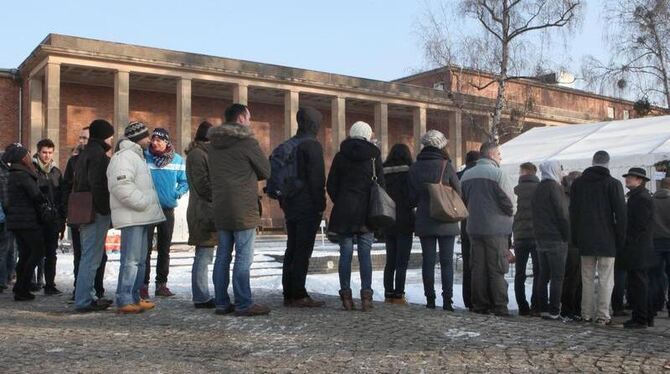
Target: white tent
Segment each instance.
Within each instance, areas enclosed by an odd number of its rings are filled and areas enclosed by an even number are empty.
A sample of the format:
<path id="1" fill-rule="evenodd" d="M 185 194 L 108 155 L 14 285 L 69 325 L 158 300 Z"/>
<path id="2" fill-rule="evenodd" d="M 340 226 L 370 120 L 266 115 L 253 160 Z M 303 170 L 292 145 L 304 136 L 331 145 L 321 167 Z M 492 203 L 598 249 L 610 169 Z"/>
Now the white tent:
<path id="1" fill-rule="evenodd" d="M 657 175 L 653 166 L 657 161 L 670 160 L 670 116 L 655 117 L 556 127 L 535 128 L 502 145 L 503 167 L 514 181 L 518 175 L 518 166 L 525 162 L 532 162 L 537 165 L 543 161 L 552 159 L 560 161 L 565 171 L 582 171 L 590 166 L 593 154 L 599 150 L 606 150 L 611 156 L 610 168 L 613 176 L 619 178 L 632 167 L 641 167 L 646 169 L 649 177 L 655 180 L 663 176 Z M 649 186 L 654 190 L 655 182 Z"/>

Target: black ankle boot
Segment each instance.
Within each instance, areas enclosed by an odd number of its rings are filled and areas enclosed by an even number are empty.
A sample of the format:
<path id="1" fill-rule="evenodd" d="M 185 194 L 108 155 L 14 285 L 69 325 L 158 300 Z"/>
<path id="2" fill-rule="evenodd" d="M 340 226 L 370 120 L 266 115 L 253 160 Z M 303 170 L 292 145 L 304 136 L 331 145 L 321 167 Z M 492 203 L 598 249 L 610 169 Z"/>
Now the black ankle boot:
<path id="1" fill-rule="evenodd" d="M 426 308 L 430 309 L 434 309 L 436 308 L 435 301 L 435 297 L 427 297 L 427 301 Z"/>

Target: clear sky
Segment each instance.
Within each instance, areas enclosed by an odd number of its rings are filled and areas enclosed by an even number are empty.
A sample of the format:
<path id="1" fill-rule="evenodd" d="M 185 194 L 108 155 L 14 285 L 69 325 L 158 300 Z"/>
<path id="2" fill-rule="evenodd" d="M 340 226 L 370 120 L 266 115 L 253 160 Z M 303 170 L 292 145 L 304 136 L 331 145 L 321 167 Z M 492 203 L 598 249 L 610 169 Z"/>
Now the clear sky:
<path id="1" fill-rule="evenodd" d="M 266 0 L 176 1 L 172 0 L 154 1 L 135 0 L 95 1 L 60 0 L 56 1 L 13 1 L 3 4 L 0 14 L 0 68 L 16 68 L 49 32 L 191 52 L 297 67 L 375 79 L 390 80 L 410 74 L 425 66 L 416 25 L 426 8 L 426 0 L 288 0 L 280 1 Z M 602 0 L 588 0 L 583 28 L 576 33 L 566 54 L 562 48 L 556 55 L 555 60 L 568 66 L 576 73 L 583 54 L 606 55 L 602 34 L 602 22 L 598 10 Z"/>

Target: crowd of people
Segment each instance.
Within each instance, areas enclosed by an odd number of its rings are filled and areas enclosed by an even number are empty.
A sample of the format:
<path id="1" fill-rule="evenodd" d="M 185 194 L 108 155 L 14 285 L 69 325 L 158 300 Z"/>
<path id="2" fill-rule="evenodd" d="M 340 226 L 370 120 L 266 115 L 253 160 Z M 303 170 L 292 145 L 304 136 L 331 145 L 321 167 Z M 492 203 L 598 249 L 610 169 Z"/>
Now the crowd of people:
<path id="1" fill-rule="evenodd" d="M 422 276 L 427 308 L 436 309 L 435 268 L 439 258 L 443 310 L 454 311 L 454 246 L 460 235 L 463 263 L 463 300 L 466 307 L 474 313 L 510 316 L 506 276 L 512 263 L 517 268 L 513 285 L 520 315 L 554 320 L 611 323 L 612 315 L 625 315 L 624 297 L 633 309 L 625 328 L 653 327 L 654 316 L 664 308 L 670 264 L 670 178 L 662 180 L 660 189 L 653 196 L 646 187 L 649 178 L 643 168 L 632 168 L 626 175 L 627 201 L 622 184 L 609 173 L 609 153 L 600 150 L 593 157 L 593 166 L 582 172 L 566 172 L 558 161 L 550 160 L 538 165 L 522 163 L 517 187 L 513 187 L 501 166 L 502 156 L 498 144 L 485 142 L 478 151 L 467 152 L 465 168 L 459 172 L 447 152 L 448 140 L 442 132 L 430 129 L 421 138 L 422 149 L 414 158 L 407 144 L 394 144 L 384 161 L 369 124 L 355 121 L 331 163 L 327 176 L 323 148 L 317 138 L 323 115 L 313 107 L 300 107 L 297 113 L 298 133 L 266 157 L 251 129 L 251 112 L 246 105 L 234 104 L 226 109 L 224 125 L 200 124 L 183 157 L 176 153 L 167 130 L 159 127 L 150 132 L 144 123 L 132 121 L 114 147 L 114 127 L 106 120 L 95 120 L 80 133 L 79 142 L 63 173 L 53 164 L 54 143 L 48 139 L 41 140 L 33 157 L 22 144 L 12 144 L 4 151 L 0 173 L 2 210 L 0 216 L 0 291 L 8 288 L 15 268 L 14 300 L 32 301 L 43 275 L 45 295 L 61 294 L 55 283 L 57 245 L 69 225 L 75 261 L 73 298 L 76 312 L 101 312 L 115 303 L 104 297 L 105 237 L 110 227 L 121 230 L 120 265 L 115 301 L 117 313 L 134 314 L 156 307 L 149 299 L 150 259 L 156 233 L 155 296 L 168 297 L 175 295 L 167 287 L 175 208 L 181 196 L 189 192 L 187 215 L 190 245 L 196 247 L 192 273 L 192 297 L 195 308 L 213 308 L 216 314 L 246 316 L 267 315 L 271 309 L 254 301 L 250 285 L 250 272 L 261 211 L 257 183 L 267 180 L 267 196 L 277 200 L 285 215 L 287 240 L 281 280 L 285 307 L 318 308 L 326 304 L 308 295 L 306 281 L 316 236 L 327 208 L 327 196 L 332 202 L 327 229 L 341 249 L 338 268 L 342 307 L 348 311 L 357 309 L 351 286 L 353 252 L 356 248 L 361 277 L 360 310 L 373 309 L 371 246 L 381 234 L 387 247 L 383 282 L 385 303 L 406 305 L 405 282 L 414 236 L 419 237 L 422 255 Z M 447 186 L 467 208 L 467 219 L 447 219 L 435 214 L 435 196 L 429 185 Z M 396 205 L 393 224 L 379 227 L 369 219 L 373 186 L 381 186 Z M 73 213 L 90 205 L 89 220 L 73 223 Z M 526 300 L 527 261 L 532 260 L 532 295 Z M 208 275 L 213 261 L 213 297 Z M 232 286 L 234 299 L 229 293 L 233 252 Z M 89 205 L 72 203 L 88 197 Z M 14 243 L 18 249 L 18 263 L 15 257 Z"/>

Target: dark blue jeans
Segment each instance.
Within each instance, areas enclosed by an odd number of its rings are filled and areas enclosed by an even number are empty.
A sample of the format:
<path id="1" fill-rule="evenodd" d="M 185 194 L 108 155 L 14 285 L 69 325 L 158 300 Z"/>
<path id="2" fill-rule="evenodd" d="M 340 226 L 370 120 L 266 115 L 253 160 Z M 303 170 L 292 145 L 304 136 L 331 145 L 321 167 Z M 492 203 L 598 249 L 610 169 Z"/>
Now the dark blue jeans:
<path id="1" fill-rule="evenodd" d="M 406 275 L 408 264 L 412 247 L 413 235 L 409 234 L 395 234 L 386 233 L 386 263 L 384 271 L 384 280 L 385 296 L 389 298 L 398 297 L 404 296 Z"/>
<path id="2" fill-rule="evenodd" d="M 656 255 L 655 266 L 649 270 L 649 286 L 650 298 L 653 308 L 652 312 L 657 312 L 663 309 L 663 307 L 666 302 L 666 294 L 665 290 L 669 279 L 670 279 L 670 251 L 656 251 L 655 254 Z M 670 300 L 670 287 L 668 287 L 667 300 Z M 668 308 L 670 309 L 670 301 L 667 301 Z"/>
<path id="3" fill-rule="evenodd" d="M 540 262 L 537 253 L 536 243 L 534 239 L 520 239 L 515 241 L 514 251 L 516 256 L 514 286 L 516 301 L 520 311 L 526 312 L 532 310 L 537 312 L 541 312 L 539 298 L 540 272 Z M 527 278 L 526 271 L 529 258 L 531 259 L 532 263 L 533 282 L 531 295 L 529 304 L 526 295 L 525 283 Z"/>
<path id="4" fill-rule="evenodd" d="M 231 302 L 228 290 L 230 282 L 230 265 L 232 260 L 233 250 L 235 251 L 235 259 L 232 277 L 233 289 L 235 300 L 235 310 L 242 312 L 248 310 L 253 304 L 250 282 L 250 271 L 254 255 L 254 244 L 256 236 L 256 229 L 251 229 L 236 231 L 218 231 L 219 241 L 216 253 L 216 258 L 213 271 L 213 280 L 215 292 L 215 301 L 217 309 L 224 310 L 230 306 Z"/>
<path id="5" fill-rule="evenodd" d="M 435 269 L 437 253 L 437 247 L 439 243 L 439 257 L 441 272 L 442 294 L 444 303 L 452 304 L 453 292 L 453 278 L 454 274 L 453 263 L 455 236 L 432 236 L 420 238 L 422 250 L 422 274 L 425 296 L 428 298 L 435 298 Z"/>
<path id="6" fill-rule="evenodd" d="M 361 290 L 372 290 L 372 273 L 371 250 L 374 239 L 373 233 L 356 234 L 357 242 L 357 248 L 359 263 L 361 282 Z M 351 290 L 351 267 L 353 255 L 353 241 L 354 235 L 340 235 L 340 256 L 338 269 L 341 291 Z"/>

